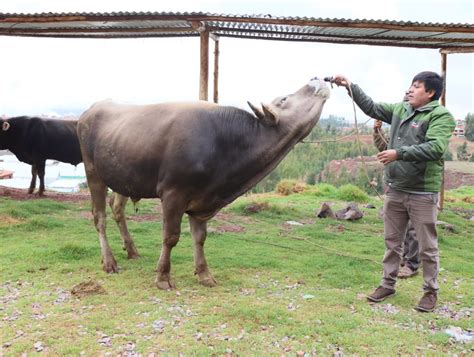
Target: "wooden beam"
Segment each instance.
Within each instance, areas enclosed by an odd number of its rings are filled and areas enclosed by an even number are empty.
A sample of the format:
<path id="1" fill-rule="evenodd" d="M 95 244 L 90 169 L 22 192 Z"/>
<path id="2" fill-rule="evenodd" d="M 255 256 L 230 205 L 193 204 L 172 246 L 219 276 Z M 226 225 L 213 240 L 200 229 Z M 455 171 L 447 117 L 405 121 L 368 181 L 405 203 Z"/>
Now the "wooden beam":
<path id="1" fill-rule="evenodd" d="M 440 53 L 450 54 L 461 53 L 474 53 L 474 47 L 470 47 L 466 48 L 462 47 L 450 47 L 448 48 L 444 48 L 440 50 Z"/>
<path id="2" fill-rule="evenodd" d="M 213 87 L 214 87 L 213 97 L 213 101 L 214 103 L 218 103 L 218 88 L 219 68 L 219 37 L 215 36 L 213 37 L 215 46 L 214 49 L 214 83 Z"/>
<path id="3" fill-rule="evenodd" d="M 161 34 L 172 33 L 193 32 L 197 31 L 190 26 L 188 27 L 142 27 L 138 28 L 132 27 L 108 26 L 102 26 L 98 25 L 98 26 L 84 28 L 70 27 L 55 27 L 47 28 L 49 27 L 37 28 L 21 28 L 17 27 L 5 28 L 0 28 L 0 34 L 14 35 L 17 34 L 25 35 L 30 34 L 61 34 L 76 33 L 80 34 L 95 33 L 119 33 L 130 34 L 146 32 L 149 33 L 157 33 Z"/>
<path id="4" fill-rule="evenodd" d="M 200 29 L 200 82 L 199 95 L 199 99 L 207 101 L 208 99 L 208 88 L 209 66 L 209 30 L 204 28 L 205 29 Z"/>

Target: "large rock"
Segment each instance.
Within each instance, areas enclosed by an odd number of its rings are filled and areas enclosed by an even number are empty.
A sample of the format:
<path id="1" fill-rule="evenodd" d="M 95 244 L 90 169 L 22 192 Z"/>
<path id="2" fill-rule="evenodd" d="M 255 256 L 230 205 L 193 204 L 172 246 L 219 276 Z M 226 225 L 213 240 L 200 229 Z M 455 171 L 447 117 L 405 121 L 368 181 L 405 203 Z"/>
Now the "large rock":
<path id="1" fill-rule="evenodd" d="M 343 209 L 337 211 L 336 214 L 336 218 L 340 220 L 348 220 L 352 221 L 361 219 L 363 217 L 363 213 L 358 207 L 355 203 L 349 203 L 348 206 Z"/>
<path id="2" fill-rule="evenodd" d="M 316 214 L 317 217 L 320 218 L 330 218 L 335 219 L 336 217 L 330 206 L 331 205 L 327 202 L 323 202 L 319 210 Z"/>

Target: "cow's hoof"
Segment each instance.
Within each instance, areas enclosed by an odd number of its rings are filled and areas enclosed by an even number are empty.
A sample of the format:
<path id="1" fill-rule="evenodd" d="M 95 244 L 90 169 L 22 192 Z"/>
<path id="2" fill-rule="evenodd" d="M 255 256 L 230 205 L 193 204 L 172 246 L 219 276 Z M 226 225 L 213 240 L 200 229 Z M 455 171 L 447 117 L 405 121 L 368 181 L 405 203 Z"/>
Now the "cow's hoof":
<path id="1" fill-rule="evenodd" d="M 139 259 L 140 257 L 139 253 L 137 252 L 128 252 L 127 259 Z"/>
<path id="2" fill-rule="evenodd" d="M 208 287 L 213 287 L 217 285 L 217 283 L 210 272 L 206 270 L 205 272 L 197 273 L 196 273 L 198 276 L 198 280 L 201 285 Z"/>
<path id="3" fill-rule="evenodd" d="M 199 282 L 202 285 L 208 287 L 214 287 L 218 284 L 217 283 L 213 277 L 211 277 L 204 279 L 200 279 Z"/>
<path id="4" fill-rule="evenodd" d="M 128 243 L 130 244 L 124 244 L 122 248 L 123 248 L 124 251 L 127 251 L 128 255 L 127 256 L 128 259 L 136 259 L 140 258 L 140 256 L 138 252 L 133 243 L 133 242 Z"/>
<path id="5" fill-rule="evenodd" d="M 111 274 L 114 273 L 118 273 L 119 271 L 118 266 L 114 258 L 112 261 L 105 263 L 103 263 L 103 270 L 107 273 Z"/>
<path id="6" fill-rule="evenodd" d="M 176 287 L 176 285 L 170 280 L 166 280 L 162 281 L 156 281 L 156 285 L 158 289 L 164 290 L 168 290 L 175 289 Z"/>

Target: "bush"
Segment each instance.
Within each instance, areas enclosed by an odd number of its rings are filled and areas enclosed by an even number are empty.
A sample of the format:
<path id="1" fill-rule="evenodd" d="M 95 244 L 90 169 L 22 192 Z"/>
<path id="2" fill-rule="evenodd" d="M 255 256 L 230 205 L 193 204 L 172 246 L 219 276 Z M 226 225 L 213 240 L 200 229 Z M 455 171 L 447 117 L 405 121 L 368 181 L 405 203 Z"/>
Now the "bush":
<path id="1" fill-rule="evenodd" d="M 453 161 L 453 155 L 449 149 L 447 149 L 444 154 L 444 156 L 443 156 L 445 161 Z"/>
<path id="2" fill-rule="evenodd" d="M 470 157 L 470 155 L 467 148 L 467 144 L 466 140 L 463 144 L 457 147 L 457 156 L 459 161 L 469 161 Z"/>
<path id="3" fill-rule="evenodd" d="M 282 195 L 287 196 L 294 193 L 300 193 L 305 191 L 306 189 L 306 184 L 300 181 L 287 179 L 288 180 L 283 180 L 278 183 L 276 187 L 276 191 L 277 193 Z"/>
<path id="4" fill-rule="evenodd" d="M 358 187 L 354 185 L 350 184 L 348 184 L 340 187 L 337 192 L 337 198 L 347 201 L 365 202 L 368 201 L 368 197 L 367 193 L 362 190 Z"/>
<path id="5" fill-rule="evenodd" d="M 322 183 L 311 187 L 310 192 L 315 195 L 318 196 L 324 196 L 333 197 L 336 195 L 337 189 L 332 185 L 324 183 Z"/>

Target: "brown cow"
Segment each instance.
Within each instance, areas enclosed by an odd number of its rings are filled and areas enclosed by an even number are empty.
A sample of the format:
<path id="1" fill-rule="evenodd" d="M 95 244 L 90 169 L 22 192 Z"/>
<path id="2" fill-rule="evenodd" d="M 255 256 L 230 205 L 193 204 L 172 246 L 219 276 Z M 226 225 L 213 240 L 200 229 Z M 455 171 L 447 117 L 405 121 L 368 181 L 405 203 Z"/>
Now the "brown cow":
<path id="1" fill-rule="evenodd" d="M 161 198 L 163 213 L 163 244 L 157 267 L 156 283 L 159 289 L 175 288 L 170 275 L 171 268 L 170 255 L 180 236 L 180 227 L 183 214 L 187 213 L 194 242 L 195 273 L 201 284 L 213 287 L 216 283 L 208 268 L 204 253 L 204 244 L 207 232 L 207 222 L 223 207 L 247 191 L 273 170 L 276 166 L 297 143 L 307 136 L 318 121 L 324 104 L 329 95 L 329 90 L 322 80 L 314 79 L 293 94 L 277 98 L 269 105 L 263 105 L 261 111 L 249 103 L 256 116 L 241 109 L 216 105 L 207 102 L 169 103 L 142 106 L 120 105 L 108 101 L 96 103 L 80 117 L 78 127 L 79 139 L 92 199 L 92 210 L 101 245 L 103 269 L 107 272 L 118 272 L 117 264 L 106 239 L 105 212 L 107 186 L 117 193 L 112 206 L 114 217 L 118 223 L 129 257 L 133 258 L 138 255 L 127 229 L 123 210 L 128 196 L 134 201 L 144 198 Z"/>

